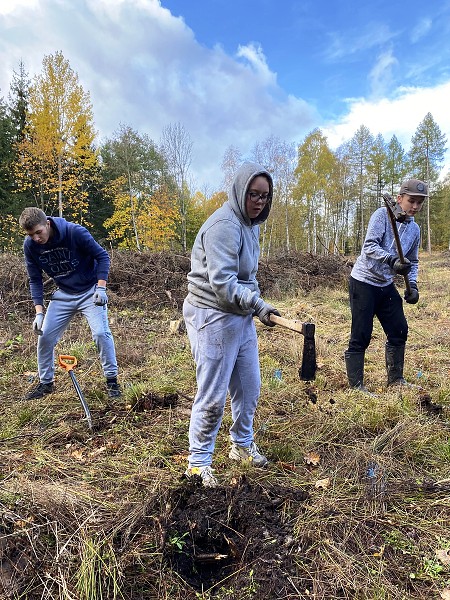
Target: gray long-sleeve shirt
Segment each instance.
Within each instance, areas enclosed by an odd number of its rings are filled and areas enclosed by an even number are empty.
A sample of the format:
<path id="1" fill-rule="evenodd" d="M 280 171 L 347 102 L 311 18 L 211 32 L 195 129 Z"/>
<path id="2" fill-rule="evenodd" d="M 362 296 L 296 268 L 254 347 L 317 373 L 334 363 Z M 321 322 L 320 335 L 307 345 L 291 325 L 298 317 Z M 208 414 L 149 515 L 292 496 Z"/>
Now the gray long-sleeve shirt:
<path id="1" fill-rule="evenodd" d="M 393 282 L 395 275 L 394 271 L 385 261 L 392 256 L 398 256 L 394 235 L 388 213 L 387 208 L 379 208 L 372 215 L 369 221 L 367 232 L 360 256 L 357 259 L 350 275 L 356 280 L 376 286 L 381 287 L 387 286 Z M 418 252 L 420 240 L 420 229 L 413 217 L 408 217 L 403 223 L 396 223 L 404 257 L 411 262 L 411 270 L 408 276 L 410 282 L 417 282 L 418 270 Z"/>

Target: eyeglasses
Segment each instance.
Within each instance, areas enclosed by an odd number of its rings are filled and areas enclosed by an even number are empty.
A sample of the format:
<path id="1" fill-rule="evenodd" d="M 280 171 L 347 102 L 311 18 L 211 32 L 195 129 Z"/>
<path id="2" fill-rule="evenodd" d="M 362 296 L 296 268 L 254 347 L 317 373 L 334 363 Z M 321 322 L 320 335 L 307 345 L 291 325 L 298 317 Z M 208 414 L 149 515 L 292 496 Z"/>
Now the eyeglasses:
<path id="1" fill-rule="evenodd" d="M 249 194 L 248 195 L 251 200 L 256 203 L 260 200 L 265 204 L 271 200 L 270 195 L 269 193 L 261 194 L 257 192 L 251 191 L 247 193 Z"/>

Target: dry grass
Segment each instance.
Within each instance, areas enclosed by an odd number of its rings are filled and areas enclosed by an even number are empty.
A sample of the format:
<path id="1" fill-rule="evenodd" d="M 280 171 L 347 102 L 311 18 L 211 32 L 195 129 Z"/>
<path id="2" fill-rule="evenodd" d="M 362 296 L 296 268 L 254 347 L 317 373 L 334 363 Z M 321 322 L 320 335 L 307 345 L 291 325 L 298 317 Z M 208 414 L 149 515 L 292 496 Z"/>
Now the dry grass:
<path id="1" fill-rule="evenodd" d="M 366 363 L 367 386 L 378 394 L 374 399 L 347 389 L 343 355 L 348 339 L 350 318 L 346 287 L 339 282 L 328 288 L 323 285 L 287 298 L 272 299 L 284 316 L 315 322 L 319 369 L 314 384 L 298 380 L 303 337 L 278 327 L 268 329 L 258 324 L 263 388 L 256 420 L 257 441 L 272 462 L 263 472 L 230 463 L 227 457 L 230 419 L 228 407 L 218 436 L 214 465 L 222 485 L 218 491 L 193 490 L 180 479 L 186 464 L 190 405 L 195 392 L 195 375 L 186 334 L 169 332 L 169 322 L 181 317 L 176 306 L 131 308 L 111 302 L 110 315 L 120 363 L 124 397 L 113 404 L 106 396 L 95 349 L 83 320 L 74 320 L 57 351 L 78 356 L 77 378 L 89 404 L 97 428 L 90 435 L 69 376 L 57 371 L 57 392 L 44 399 L 25 403 L 20 400 L 36 376 L 35 345 L 26 311 L 12 310 L 5 298 L 0 326 L 0 390 L 3 410 L 0 419 L 0 597 L 17 599 L 171 599 L 286 598 L 399 600 L 440 598 L 450 586 L 449 550 L 450 496 L 450 275 L 448 254 L 421 257 L 420 302 L 405 308 L 410 328 L 404 375 L 424 389 L 389 390 L 385 389 L 384 336 L 377 323 Z M 228 551 L 238 547 L 238 557 L 222 569 L 205 566 L 192 570 L 191 543 L 203 522 L 194 510 L 200 510 L 209 523 L 201 541 L 212 541 L 215 526 L 228 541 Z M 274 370 L 281 370 L 282 380 L 274 378 Z"/>

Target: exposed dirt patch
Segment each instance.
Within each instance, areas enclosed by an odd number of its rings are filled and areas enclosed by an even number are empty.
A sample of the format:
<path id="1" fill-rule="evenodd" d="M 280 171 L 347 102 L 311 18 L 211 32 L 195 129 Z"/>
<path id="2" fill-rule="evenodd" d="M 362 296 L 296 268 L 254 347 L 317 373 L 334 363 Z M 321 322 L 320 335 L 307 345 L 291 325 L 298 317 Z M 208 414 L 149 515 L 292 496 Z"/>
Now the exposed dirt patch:
<path id="1" fill-rule="evenodd" d="M 300 540 L 293 534 L 291 522 L 283 519 L 283 509 L 288 503 L 291 516 L 299 513 L 304 502 L 308 499 L 308 494 L 299 488 L 293 489 L 275 485 L 264 487 L 250 484 L 244 476 L 232 486 L 206 490 L 199 482 L 186 480 L 186 485 L 174 492 L 172 499 L 175 506 L 167 525 L 164 556 L 172 568 L 194 589 L 200 591 L 212 590 L 220 582 L 228 581 L 229 595 L 224 596 L 222 588 L 221 598 L 249 597 L 256 598 L 281 598 L 293 590 L 288 576 L 295 576 L 294 556 L 300 557 L 304 549 Z"/>
<path id="2" fill-rule="evenodd" d="M 137 412 L 141 412 L 147 410 L 153 410 L 157 408 L 174 408 L 177 406 L 178 398 L 178 394 L 174 393 L 170 394 L 164 394 L 162 395 L 150 392 L 140 397 L 134 405 L 133 410 Z"/>

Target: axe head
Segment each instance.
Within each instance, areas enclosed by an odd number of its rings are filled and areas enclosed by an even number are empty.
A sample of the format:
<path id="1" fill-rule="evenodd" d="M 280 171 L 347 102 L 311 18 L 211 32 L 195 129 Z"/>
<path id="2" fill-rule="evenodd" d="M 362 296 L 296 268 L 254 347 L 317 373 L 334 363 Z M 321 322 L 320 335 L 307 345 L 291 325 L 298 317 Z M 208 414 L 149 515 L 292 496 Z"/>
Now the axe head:
<path id="1" fill-rule="evenodd" d="M 301 366 L 299 369 L 299 376 L 302 381 L 310 381 L 315 379 L 317 367 L 316 356 L 315 337 L 315 325 L 312 323 L 302 323 L 302 332 L 304 339 L 302 362 Z"/>
<path id="2" fill-rule="evenodd" d="M 388 194 L 383 194 L 382 196 L 384 201 L 386 205 L 391 211 L 396 221 L 400 223 L 404 222 L 407 216 L 406 212 L 402 209 L 400 205 Z"/>

